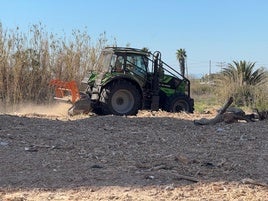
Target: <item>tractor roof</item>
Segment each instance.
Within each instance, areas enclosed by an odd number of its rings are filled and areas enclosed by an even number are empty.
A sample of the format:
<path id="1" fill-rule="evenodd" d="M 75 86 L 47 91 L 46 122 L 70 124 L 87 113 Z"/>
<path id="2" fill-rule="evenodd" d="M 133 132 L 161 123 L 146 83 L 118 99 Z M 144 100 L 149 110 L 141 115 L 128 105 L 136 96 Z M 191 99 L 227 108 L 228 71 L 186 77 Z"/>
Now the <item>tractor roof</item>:
<path id="1" fill-rule="evenodd" d="M 132 53 L 137 54 L 148 55 L 148 52 L 146 52 L 141 49 L 134 48 L 124 47 L 107 47 L 103 50 L 106 51 L 117 52 Z"/>

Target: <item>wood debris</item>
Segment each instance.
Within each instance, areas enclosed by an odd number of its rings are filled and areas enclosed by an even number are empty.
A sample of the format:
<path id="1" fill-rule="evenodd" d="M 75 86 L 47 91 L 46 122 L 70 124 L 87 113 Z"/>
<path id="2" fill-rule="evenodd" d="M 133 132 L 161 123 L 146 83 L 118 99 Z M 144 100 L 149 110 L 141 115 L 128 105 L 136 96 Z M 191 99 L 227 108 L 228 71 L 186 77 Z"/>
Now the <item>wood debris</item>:
<path id="1" fill-rule="evenodd" d="M 218 123 L 223 122 L 230 124 L 230 123 L 234 123 L 238 122 L 242 120 L 243 121 L 250 122 L 254 122 L 258 120 L 263 120 L 267 118 L 268 111 L 261 111 L 261 112 L 256 109 L 257 114 L 251 113 L 253 114 L 247 114 L 242 110 L 238 108 L 234 108 L 234 107 L 229 108 L 230 106 L 233 102 L 233 97 L 230 97 L 224 105 L 219 111 L 217 115 L 214 118 L 210 119 L 202 118 L 198 120 L 194 120 L 194 124 L 197 125 L 214 125 Z"/>

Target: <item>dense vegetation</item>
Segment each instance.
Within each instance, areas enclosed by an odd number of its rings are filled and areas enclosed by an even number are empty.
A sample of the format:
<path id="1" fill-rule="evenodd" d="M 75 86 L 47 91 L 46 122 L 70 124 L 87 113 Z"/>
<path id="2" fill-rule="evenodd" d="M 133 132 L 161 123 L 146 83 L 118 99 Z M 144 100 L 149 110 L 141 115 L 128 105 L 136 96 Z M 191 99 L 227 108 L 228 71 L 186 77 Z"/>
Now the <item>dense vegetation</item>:
<path id="1" fill-rule="evenodd" d="M 234 105 L 239 107 L 256 108 L 263 110 L 268 110 L 268 74 L 264 67 L 255 68 L 255 63 L 244 61 L 233 61 L 233 63 L 229 63 L 227 67 L 222 69 L 222 71 L 216 74 L 210 75 L 202 78 L 203 82 L 195 81 L 192 86 L 192 91 L 193 95 L 197 97 L 198 102 L 197 107 L 198 110 L 204 110 L 204 101 L 207 105 L 223 103 L 226 100 L 231 96 L 234 97 Z"/>
<path id="2" fill-rule="evenodd" d="M 63 80 L 75 80 L 79 84 L 86 74 L 95 63 L 102 48 L 107 45 L 116 46 L 116 40 L 111 42 L 107 40 L 105 33 L 100 34 L 98 38 L 94 40 L 88 35 L 86 31 L 74 30 L 68 38 L 64 32 L 60 37 L 56 34 L 46 32 L 45 27 L 41 24 L 32 25 L 27 33 L 24 33 L 18 28 L 14 30 L 5 30 L 0 23 L 0 103 L 6 106 L 26 102 L 42 103 L 49 102 L 52 96 L 52 90 L 48 84 L 51 79 L 56 78 Z M 192 94 L 195 99 L 197 111 L 202 111 L 206 106 L 220 104 L 226 100 L 229 96 L 235 96 L 235 104 L 239 106 L 256 107 L 263 109 L 268 109 L 268 89 L 267 72 L 262 67 L 255 70 L 255 63 L 243 61 L 235 61 L 216 75 L 209 75 L 205 80 L 209 77 L 209 82 L 202 83 L 201 80 L 192 79 Z M 179 60 L 182 73 L 184 74 L 185 68 L 184 62 L 186 57 L 186 51 L 180 48 L 176 53 L 177 59 Z"/>
<path id="3" fill-rule="evenodd" d="M 95 63 L 100 51 L 107 43 L 105 32 L 101 34 L 95 43 L 85 31 L 74 30 L 68 39 L 63 32 L 62 36 L 55 35 L 51 33 L 46 32 L 42 24 L 32 25 L 28 33 L 22 33 L 18 27 L 16 30 L 5 30 L 0 23 L 0 102 L 5 105 L 10 104 L 15 104 L 27 101 L 35 102 L 38 103 L 46 101 L 51 97 L 51 90 L 48 84 L 52 78 L 56 78 L 64 80 L 76 80 L 78 84 L 88 71 Z"/>

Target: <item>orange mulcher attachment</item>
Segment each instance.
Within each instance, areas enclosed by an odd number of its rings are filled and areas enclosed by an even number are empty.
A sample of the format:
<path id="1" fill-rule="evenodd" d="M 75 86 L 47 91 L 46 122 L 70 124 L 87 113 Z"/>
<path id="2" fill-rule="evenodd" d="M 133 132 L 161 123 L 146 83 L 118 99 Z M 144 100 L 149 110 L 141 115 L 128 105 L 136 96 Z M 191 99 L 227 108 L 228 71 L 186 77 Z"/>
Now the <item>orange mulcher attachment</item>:
<path id="1" fill-rule="evenodd" d="M 51 80 L 49 84 L 55 87 L 55 96 L 54 98 L 59 100 L 70 101 L 73 103 L 80 99 L 80 95 L 79 90 L 75 81 L 70 81 L 68 82 L 62 81 L 58 79 L 53 79 L 55 80 Z M 71 100 L 67 97 L 70 97 L 71 95 Z"/>

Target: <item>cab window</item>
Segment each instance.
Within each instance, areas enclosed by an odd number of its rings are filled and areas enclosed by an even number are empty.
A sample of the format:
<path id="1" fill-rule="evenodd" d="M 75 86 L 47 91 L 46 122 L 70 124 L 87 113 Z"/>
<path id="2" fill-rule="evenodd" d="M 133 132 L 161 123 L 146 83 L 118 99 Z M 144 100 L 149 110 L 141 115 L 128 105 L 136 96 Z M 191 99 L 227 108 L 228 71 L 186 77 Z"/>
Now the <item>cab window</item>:
<path id="1" fill-rule="evenodd" d="M 113 71 L 118 72 L 122 72 L 124 70 L 124 66 L 123 66 L 124 64 L 124 60 L 123 56 L 113 55 L 111 62 L 111 66 Z"/>
<path id="2" fill-rule="evenodd" d="M 147 71 L 146 61 L 144 57 L 145 56 L 140 55 L 136 55 L 135 54 L 131 55 L 127 55 L 126 67 L 130 70 L 140 75 L 145 75 Z"/>

